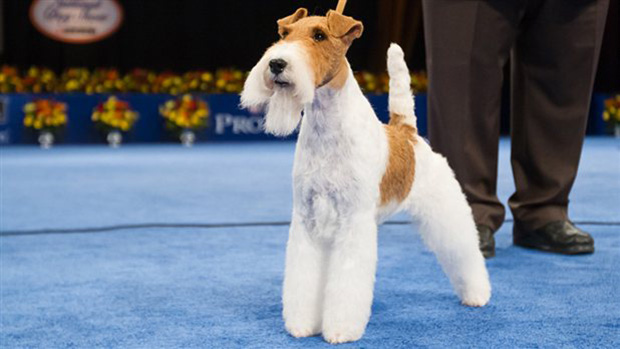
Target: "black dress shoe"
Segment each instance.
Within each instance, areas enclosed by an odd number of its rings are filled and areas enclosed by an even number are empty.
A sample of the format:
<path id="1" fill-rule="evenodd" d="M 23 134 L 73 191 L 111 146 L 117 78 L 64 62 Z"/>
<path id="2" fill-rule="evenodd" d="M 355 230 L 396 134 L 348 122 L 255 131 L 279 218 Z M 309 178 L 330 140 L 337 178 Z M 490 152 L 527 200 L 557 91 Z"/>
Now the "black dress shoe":
<path id="1" fill-rule="evenodd" d="M 529 230 L 525 229 L 515 222 L 513 230 L 513 243 L 518 246 L 556 253 L 572 255 L 579 254 L 589 254 L 594 252 L 594 239 L 587 233 L 574 226 L 571 221 L 555 221 L 535 230 Z"/>
<path id="2" fill-rule="evenodd" d="M 477 228 L 479 240 L 479 247 L 484 257 L 487 259 L 491 258 L 495 256 L 495 242 L 493 234 L 493 230 L 489 227 L 485 225 L 477 225 Z"/>

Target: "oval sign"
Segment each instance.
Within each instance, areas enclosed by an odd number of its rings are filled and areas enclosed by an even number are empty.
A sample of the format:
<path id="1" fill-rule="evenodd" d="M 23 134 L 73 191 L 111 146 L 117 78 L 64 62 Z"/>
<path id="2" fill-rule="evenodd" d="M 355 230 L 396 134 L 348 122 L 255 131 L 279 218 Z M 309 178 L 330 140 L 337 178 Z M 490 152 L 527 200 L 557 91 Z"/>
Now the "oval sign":
<path id="1" fill-rule="evenodd" d="M 83 44 L 98 41 L 114 33 L 121 24 L 123 17 L 123 11 L 117 0 L 34 0 L 30 8 L 30 18 L 35 28 L 45 35 L 56 40 L 69 43 Z"/>

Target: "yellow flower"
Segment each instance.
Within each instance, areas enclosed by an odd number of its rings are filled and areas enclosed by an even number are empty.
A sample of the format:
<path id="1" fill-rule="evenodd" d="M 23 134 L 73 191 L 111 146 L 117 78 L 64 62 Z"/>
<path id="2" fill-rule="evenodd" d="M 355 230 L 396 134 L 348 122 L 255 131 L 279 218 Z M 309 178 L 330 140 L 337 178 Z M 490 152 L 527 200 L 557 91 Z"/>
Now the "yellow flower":
<path id="1" fill-rule="evenodd" d="M 201 79 L 204 81 L 211 81 L 213 79 L 213 75 L 211 73 L 207 72 L 206 72 L 201 75 Z"/>
<path id="2" fill-rule="evenodd" d="M 41 129 L 42 127 L 42 122 L 40 120 L 36 120 L 33 125 L 35 129 Z"/>
<path id="3" fill-rule="evenodd" d="M 610 117 L 610 113 L 607 111 L 606 110 L 603 114 L 603 120 L 605 121 L 609 121 Z"/>
<path id="4" fill-rule="evenodd" d="M 71 91 L 78 89 L 79 85 L 79 84 L 77 80 L 69 80 L 66 84 L 66 90 Z"/>
<path id="5" fill-rule="evenodd" d="M 36 109 L 36 107 L 34 103 L 29 103 L 24 106 L 24 112 L 29 113 L 34 112 Z"/>
<path id="6" fill-rule="evenodd" d="M 30 116 L 28 116 L 24 118 L 24 124 L 26 127 L 30 127 L 31 126 L 33 122 L 33 118 Z"/>
<path id="7" fill-rule="evenodd" d="M 28 71 L 28 75 L 33 77 L 37 77 L 35 76 L 39 75 L 39 71 L 38 68 L 34 67 L 31 67 Z"/>
<path id="8" fill-rule="evenodd" d="M 113 109 L 115 105 L 116 101 L 116 98 L 113 96 L 112 96 L 104 103 L 104 107 L 108 109 Z"/>

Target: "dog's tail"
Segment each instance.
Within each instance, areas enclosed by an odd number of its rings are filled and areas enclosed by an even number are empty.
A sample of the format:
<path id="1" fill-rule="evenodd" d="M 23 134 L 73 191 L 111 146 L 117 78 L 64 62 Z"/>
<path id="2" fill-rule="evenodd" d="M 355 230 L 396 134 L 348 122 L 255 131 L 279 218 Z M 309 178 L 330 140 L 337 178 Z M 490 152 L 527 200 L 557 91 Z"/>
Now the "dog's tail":
<path id="1" fill-rule="evenodd" d="M 405 123 L 416 128 L 417 121 L 414 108 L 414 99 L 410 87 L 411 78 L 404 57 L 404 53 L 399 45 L 392 43 L 387 52 L 387 61 L 388 73 L 390 78 L 389 85 L 389 101 L 390 123 Z"/>

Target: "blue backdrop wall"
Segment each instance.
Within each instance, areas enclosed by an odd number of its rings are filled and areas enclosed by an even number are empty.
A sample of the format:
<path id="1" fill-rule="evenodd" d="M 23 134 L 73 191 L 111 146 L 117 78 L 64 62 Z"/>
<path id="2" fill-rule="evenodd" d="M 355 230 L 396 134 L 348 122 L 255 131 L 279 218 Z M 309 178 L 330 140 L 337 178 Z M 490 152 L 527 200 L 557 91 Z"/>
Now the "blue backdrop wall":
<path id="1" fill-rule="evenodd" d="M 37 133 L 23 126 L 23 108 L 26 103 L 38 98 L 50 98 L 67 104 L 68 123 L 66 128 L 58 134 L 58 143 L 103 143 L 106 137 L 98 131 L 91 120 L 91 115 L 94 108 L 110 96 L 106 94 L 62 94 L 44 95 L 22 94 L 6 94 L 0 96 L 0 139 L 3 144 L 36 143 Z M 208 127 L 195 133 L 198 141 L 251 141 L 277 139 L 272 136 L 264 134 L 262 130 L 263 115 L 251 113 L 239 108 L 239 96 L 235 94 L 200 94 L 195 96 L 207 101 L 209 113 Z M 117 94 L 117 98 L 129 102 L 132 108 L 139 113 L 139 118 L 133 129 L 124 135 L 124 142 L 155 142 L 178 141 L 165 128 L 163 120 L 159 113 L 159 107 L 167 101 L 177 97 L 166 94 Z M 388 122 L 387 95 L 369 95 L 368 97 L 376 112 L 383 121 Z M 422 134 L 426 134 L 426 95 L 418 95 L 416 99 L 416 107 L 419 119 L 419 128 Z"/>
<path id="2" fill-rule="evenodd" d="M 27 144 L 36 143 L 37 133 L 23 126 L 23 108 L 26 103 L 39 98 L 50 98 L 67 104 L 68 126 L 57 135 L 57 142 L 77 144 L 92 143 L 103 143 L 106 137 L 98 131 L 91 120 L 91 114 L 96 105 L 108 98 L 108 94 L 88 94 L 75 93 L 46 95 L 38 94 L 0 94 L 0 144 Z M 245 110 L 238 108 L 239 96 L 235 94 L 198 94 L 197 96 L 207 102 L 210 113 L 207 127 L 196 133 L 197 141 L 249 141 L 272 140 L 277 138 L 263 133 L 261 127 L 263 120 L 263 114 L 252 114 Z M 139 119 L 133 129 L 124 135 L 124 143 L 141 142 L 179 142 L 165 129 L 163 119 L 159 113 L 159 106 L 176 97 L 168 94 L 116 94 L 118 98 L 129 102 L 134 110 L 139 113 Z M 588 125 L 588 134 L 605 134 L 608 130 L 601 117 L 604 100 L 611 95 L 605 94 L 597 94 L 593 96 Z M 416 98 L 416 110 L 419 131 L 423 135 L 427 135 L 427 120 L 426 116 L 427 104 L 425 94 L 418 94 Z M 387 95 L 373 95 L 367 96 L 380 119 L 385 122 L 389 121 Z"/>

